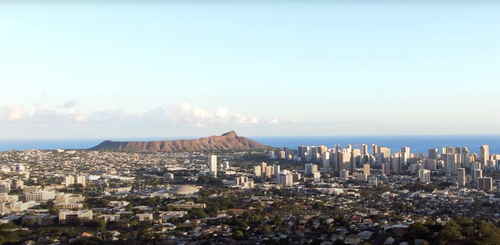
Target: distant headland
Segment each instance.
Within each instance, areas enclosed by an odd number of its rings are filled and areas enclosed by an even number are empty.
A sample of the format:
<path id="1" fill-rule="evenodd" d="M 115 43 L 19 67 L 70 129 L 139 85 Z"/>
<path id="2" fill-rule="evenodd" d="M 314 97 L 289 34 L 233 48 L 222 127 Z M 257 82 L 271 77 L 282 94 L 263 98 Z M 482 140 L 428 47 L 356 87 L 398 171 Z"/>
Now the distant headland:
<path id="1" fill-rule="evenodd" d="M 257 142 L 244 137 L 238 136 L 235 131 L 231 131 L 218 136 L 212 136 L 204 138 L 189 140 L 150 141 L 115 141 L 107 140 L 94 147 L 93 147 L 88 150 L 99 150 L 103 149 L 127 151 L 161 151 L 165 152 L 186 151 L 222 150 L 241 149 L 239 150 L 252 149 L 270 149 L 273 147 L 262 145 Z"/>

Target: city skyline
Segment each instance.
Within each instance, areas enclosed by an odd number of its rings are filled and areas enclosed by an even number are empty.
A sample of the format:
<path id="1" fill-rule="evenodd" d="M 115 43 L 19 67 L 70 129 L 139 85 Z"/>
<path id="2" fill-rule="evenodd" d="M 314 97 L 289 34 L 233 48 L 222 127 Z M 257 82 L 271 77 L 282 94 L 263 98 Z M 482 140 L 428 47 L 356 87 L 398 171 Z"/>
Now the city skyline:
<path id="1" fill-rule="evenodd" d="M 500 56 L 499 4 L 492 2 L 468 3 L 416 3 L 379 2 L 375 3 L 312 2 L 228 3 L 168 3 L 154 2 L 121 4 L 106 1 L 98 3 L 22 3 L 6 2 L 0 5 L 0 22 L 9 24 L 1 27 L 0 74 L 0 129 L 3 139 L 182 137 L 202 137 L 234 130 L 245 136 L 366 135 L 422 135 L 500 134 L 500 118 L 494 112 L 499 90 L 496 58 Z"/>

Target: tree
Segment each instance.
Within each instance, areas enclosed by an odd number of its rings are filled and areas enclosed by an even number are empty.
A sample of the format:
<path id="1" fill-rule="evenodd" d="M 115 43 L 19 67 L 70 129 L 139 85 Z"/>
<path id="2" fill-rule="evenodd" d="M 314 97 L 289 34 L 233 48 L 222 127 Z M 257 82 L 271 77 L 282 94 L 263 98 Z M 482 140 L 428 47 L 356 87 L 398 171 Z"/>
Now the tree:
<path id="1" fill-rule="evenodd" d="M 244 233 L 242 233 L 244 232 L 240 230 L 236 230 L 233 234 L 233 238 L 236 240 L 243 240 L 245 237 Z"/>
<path id="2" fill-rule="evenodd" d="M 447 244 L 451 241 L 462 238 L 462 236 L 460 232 L 460 227 L 457 223 L 453 221 L 449 221 L 443 228 L 439 233 L 438 240 L 438 244 Z"/>
<path id="3" fill-rule="evenodd" d="M 270 226 L 266 225 L 262 225 L 264 226 L 260 227 L 260 230 L 262 234 L 267 234 L 271 232 L 272 231 Z"/>
<path id="4" fill-rule="evenodd" d="M 319 201 L 317 202 L 315 202 L 312 206 L 313 209 L 318 210 L 323 208 L 324 207 L 324 203 Z"/>
<path id="5" fill-rule="evenodd" d="M 139 233 L 138 235 L 141 239 L 145 240 L 149 240 L 153 238 L 154 237 L 154 233 L 153 228 L 149 227 L 150 226 L 146 226 L 139 229 Z"/>
<path id="6" fill-rule="evenodd" d="M 258 215 L 254 215 L 251 219 L 250 222 L 253 223 L 260 223 L 262 220 L 262 216 L 257 214 Z"/>
<path id="7" fill-rule="evenodd" d="M 251 212 L 247 211 L 245 211 L 242 213 L 242 217 L 246 218 L 250 218 L 252 216 Z"/>
<path id="8" fill-rule="evenodd" d="M 0 231 L 0 236 L 4 238 L 6 242 L 16 243 L 19 242 L 19 238 L 20 240 L 18 233 L 13 231 Z"/>
<path id="9" fill-rule="evenodd" d="M 410 225 L 408 233 L 405 236 L 405 240 L 412 240 L 417 239 L 432 240 L 433 238 L 433 234 L 427 227 L 422 224 L 417 222 L 411 225 Z"/>
<path id="10" fill-rule="evenodd" d="M 462 227 L 460 231 L 462 235 L 467 236 L 473 236 L 475 232 L 475 228 L 472 226 L 464 226 L 466 227 Z"/>
<path id="11" fill-rule="evenodd" d="M 334 243 L 332 244 L 337 245 L 345 245 L 344 241 L 339 239 L 336 239 Z"/>
<path id="12" fill-rule="evenodd" d="M 26 223 L 27 226 L 31 227 L 36 225 L 37 224 L 35 219 L 29 219 Z"/>
<path id="13" fill-rule="evenodd" d="M 72 243 L 72 244 L 79 245 L 98 245 L 100 244 L 100 240 L 98 238 L 94 237 L 85 237 L 81 238 Z"/>

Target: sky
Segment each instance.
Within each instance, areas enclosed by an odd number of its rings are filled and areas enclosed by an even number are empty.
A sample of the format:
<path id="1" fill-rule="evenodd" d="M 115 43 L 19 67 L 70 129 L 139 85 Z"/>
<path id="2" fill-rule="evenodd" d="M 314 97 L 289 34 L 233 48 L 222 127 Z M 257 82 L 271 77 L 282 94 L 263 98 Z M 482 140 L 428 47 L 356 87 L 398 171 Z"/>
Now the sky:
<path id="1" fill-rule="evenodd" d="M 216 135 L 232 130 L 244 136 L 383 135 L 500 134 L 500 95 L 500 3 L 492 1 L 182 1 L 18 1 L 1 1 L 0 6 L 0 139 L 116 138 L 139 137 L 192 137 Z"/>

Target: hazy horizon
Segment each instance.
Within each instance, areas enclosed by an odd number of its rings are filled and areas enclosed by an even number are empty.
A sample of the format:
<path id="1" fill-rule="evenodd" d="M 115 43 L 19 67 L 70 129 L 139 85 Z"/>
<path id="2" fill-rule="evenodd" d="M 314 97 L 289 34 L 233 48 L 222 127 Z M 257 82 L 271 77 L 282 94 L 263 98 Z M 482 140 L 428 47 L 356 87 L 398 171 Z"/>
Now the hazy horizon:
<path id="1" fill-rule="evenodd" d="M 253 138 L 251 137 L 260 138 L 330 138 L 334 137 L 343 138 L 362 138 L 385 137 L 389 138 L 394 137 L 428 137 L 432 138 L 449 137 L 464 137 L 468 136 L 481 137 L 500 137 L 500 134 L 441 134 L 443 135 L 436 134 L 432 135 L 414 134 L 407 134 L 365 135 L 242 135 L 238 134 L 238 136 L 248 138 Z M 72 138 L 12 138 L 0 139 L 0 141 L 28 141 L 61 140 L 66 140 L 70 141 L 77 140 L 109 140 L 113 141 L 140 140 L 162 140 L 160 139 L 169 140 L 196 139 L 223 135 L 221 134 L 204 135 L 196 136 L 156 136 L 124 137 L 112 137 Z"/>

